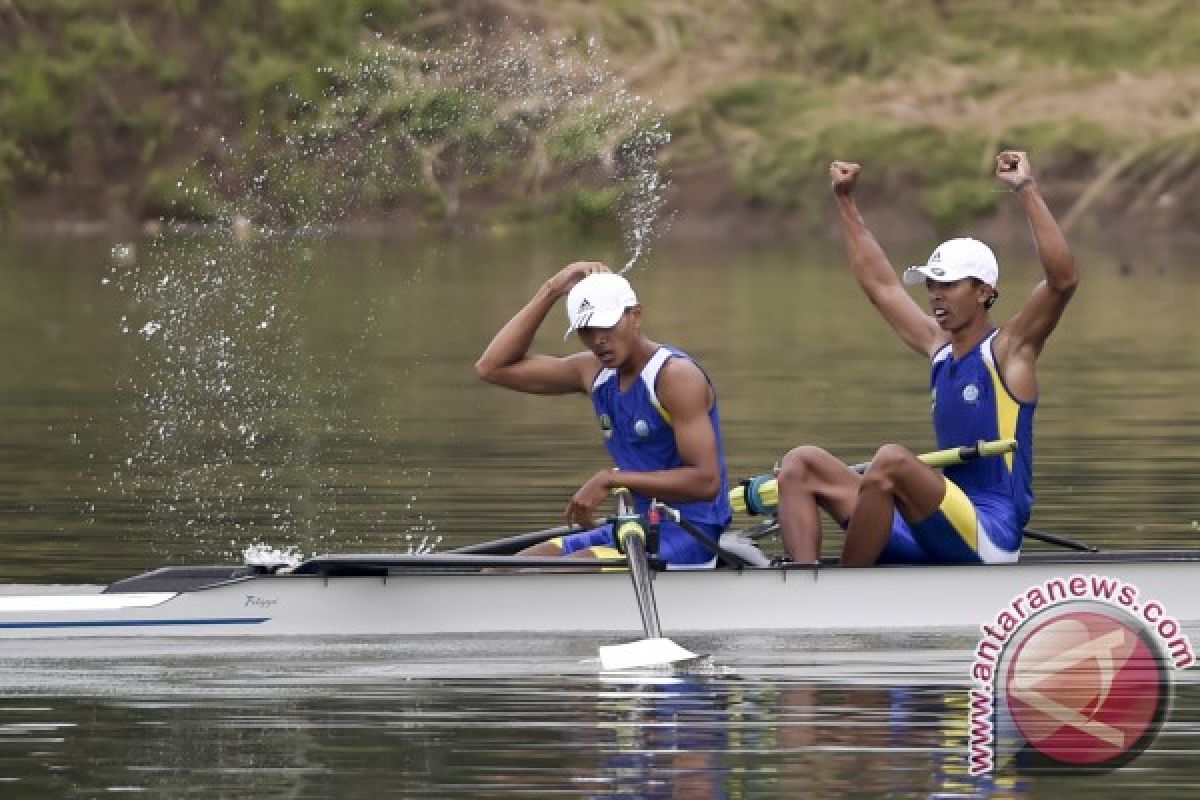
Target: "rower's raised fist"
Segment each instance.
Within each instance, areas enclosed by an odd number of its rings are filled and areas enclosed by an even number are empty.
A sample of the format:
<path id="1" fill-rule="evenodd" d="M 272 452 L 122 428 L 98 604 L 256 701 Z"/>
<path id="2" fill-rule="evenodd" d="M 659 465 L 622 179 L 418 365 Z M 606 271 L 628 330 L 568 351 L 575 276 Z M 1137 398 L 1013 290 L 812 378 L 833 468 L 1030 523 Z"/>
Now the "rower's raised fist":
<path id="1" fill-rule="evenodd" d="M 837 195 L 848 195 L 853 192 L 862 167 L 857 163 L 834 160 L 830 166 L 830 173 L 832 188 Z"/>
<path id="2" fill-rule="evenodd" d="M 1001 181 L 1014 189 L 1018 188 L 1033 180 L 1031 167 L 1027 153 L 1023 151 L 1007 150 L 999 153 L 996 157 L 996 177 Z"/>

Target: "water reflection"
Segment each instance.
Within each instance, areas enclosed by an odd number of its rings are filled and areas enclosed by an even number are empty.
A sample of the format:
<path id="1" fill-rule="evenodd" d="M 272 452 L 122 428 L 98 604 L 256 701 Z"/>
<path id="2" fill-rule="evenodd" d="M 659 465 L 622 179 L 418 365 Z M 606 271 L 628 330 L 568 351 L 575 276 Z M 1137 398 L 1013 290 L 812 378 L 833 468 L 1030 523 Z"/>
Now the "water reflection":
<path id="1" fill-rule="evenodd" d="M 725 755 L 734 744 L 736 707 L 740 699 L 736 691 L 695 676 L 653 678 L 612 675 L 604 680 L 593 707 L 585 710 L 593 716 L 595 728 L 581 735 L 580 746 L 594 756 L 581 763 L 575 781 L 588 790 L 588 797 L 606 798 L 631 794 L 649 798 L 724 798 L 732 775 Z"/>
<path id="2" fill-rule="evenodd" d="M 593 640 L 519 637 L 450 642 L 436 640 L 268 640 L 229 654 L 219 643 L 107 642 L 85 655 L 65 659 L 35 645 L 0 654 L 0 780 L 5 798 L 91 796 L 116 790 L 148 791 L 161 796 L 346 797 L 506 797 L 777 798 L 812 796 L 979 798 L 1120 797 L 1154 786 L 1154 796 L 1192 796 L 1200 782 L 1200 694 L 1194 681 L 1177 685 L 1174 712 L 1160 742 L 1128 769 L 1105 776 L 1020 775 L 1009 768 L 980 780 L 967 776 L 966 652 L 914 639 L 898 650 L 868 639 L 824 649 L 819 638 L 751 640 L 736 650 L 714 647 L 714 662 L 690 673 L 598 673 Z"/>

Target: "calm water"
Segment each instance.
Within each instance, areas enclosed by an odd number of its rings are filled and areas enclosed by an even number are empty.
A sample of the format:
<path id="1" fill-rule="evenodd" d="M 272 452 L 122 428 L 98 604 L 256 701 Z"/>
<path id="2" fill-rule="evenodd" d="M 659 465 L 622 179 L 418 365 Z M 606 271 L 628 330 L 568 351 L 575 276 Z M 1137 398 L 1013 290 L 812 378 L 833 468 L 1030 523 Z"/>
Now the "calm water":
<path id="1" fill-rule="evenodd" d="M 509 797 L 780 798 L 800 796 L 943 797 L 1195 797 L 1200 733 L 1200 690 L 1194 682 L 1177 687 L 1171 722 L 1154 749 L 1120 772 L 1102 777 L 1025 775 L 1008 770 L 984 780 L 964 775 L 966 740 L 963 652 L 952 643 L 827 640 L 693 642 L 719 665 L 687 675 L 597 675 L 593 641 L 486 640 L 467 643 L 328 641 L 294 643 L 265 640 L 254 653 L 226 654 L 220 644 L 124 643 L 70 661 L 38 654 L 4 659 L 0 713 L 0 790 L 6 798 L 83 797 L 138 790 L 165 797 Z"/>
<path id="2" fill-rule="evenodd" d="M 322 241 L 240 245 L 207 240 L 149 244 L 112 255 L 112 242 L 19 242 L 0 245 L 0 346 L 7 369 L 0 378 L 0 502 L 5 550 L 0 582 L 104 582 L 164 562 L 234 558 L 255 541 L 303 551 L 400 550 L 441 536 L 440 548 L 556 524 L 569 495 L 605 458 L 584 399 L 519 397 L 477 382 L 470 366 L 495 329 L 564 261 L 582 257 L 621 261 L 615 244 L 529 240 L 481 243 Z M 871 796 L 1097 796 L 1154 788 L 1154 796 L 1195 796 L 1200 693 L 1186 680 L 1158 750 L 1108 780 L 1001 776 L 992 784 L 966 782 L 961 769 L 968 642 L 772 640 L 707 643 L 715 666 L 696 675 L 615 682 L 596 676 L 593 641 L 566 641 L 264 643 L 258 652 L 226 653 L 223 646 L 119 645 L 68 661 L 36 648 L 0 651 L 0 789 L 5 797 L 59 797 L 142 790 L 168 797 L 497 796 L 788 797 L 806 792 Z M 857 293 L 836 250 L 821 244 L 772 250 L 661 250 L 631 275 L 645 303 L 647 332 L 693 351 L 718 383 L 733 476 L 760 473 L 793 443 L 816 442 L 855 462 L 886 441 L 930 446 L 926 366 L 896 342 Z M 1193 547 L 1200 536 L 1200 337 L 1193 323 L 1200 278 L 1184 249 L 1149 252 L 1083 247 L 1081 290 L 1043 357 L 1034 526 L 1106 546 Z M 1000 317 L 1015 311 L 1037 274 L 1030 247 L 1017 238 L 1002 254 Z M 557 308 L 537 344 L 546 352 L 568 353 Z M 928 255 L 921 244 L 894 252 L 900 263 Z"/>

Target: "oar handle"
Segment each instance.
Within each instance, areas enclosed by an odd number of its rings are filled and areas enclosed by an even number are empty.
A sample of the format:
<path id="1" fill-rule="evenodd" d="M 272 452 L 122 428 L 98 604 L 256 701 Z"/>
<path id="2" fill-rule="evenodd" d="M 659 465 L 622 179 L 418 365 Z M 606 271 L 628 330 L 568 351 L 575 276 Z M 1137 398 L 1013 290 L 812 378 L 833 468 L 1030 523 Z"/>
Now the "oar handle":
<path id="1" fill-rule="evenodd" d="M 968 462 L 983 457 L 1004 455 L 1015 451 L 1018 445 L 1016 439 L 1001 439 L 1003 440 L 980 441 L 975 444 L 924 453 L 916 456 L 924 463 L 934 468 L 942 468 Z M 870 462 L 866 462 L 855 466 L 855 470 L 861 473 L 865 471 Z"/>
<path id="2" fill-rule="evenodd" d="M 633 513 L 634 505 L 632 491 L 625 487 L 612 487 L 611 494 L 615 496 L 617 507 L 617 517 L 624 516 Z"/>
<path id="3" fill-rule="evenodd" d="M 734 511 L 752 514 L 771 513 L 778 505 L 778 483 L 772 474 L 764 474 L 747 480 L 730 490 L 730 501 Z M 999 440 L 981 441 L 974 444 L 918 454 L 918 459 L 933 468 L 942 468 L 967 462 L 978 458 L 1003 455 L 1017 450 L 1017 442 L 1013 438 Z M 871 462 L 863 462 L 850 468 L 862 474 Z"/>

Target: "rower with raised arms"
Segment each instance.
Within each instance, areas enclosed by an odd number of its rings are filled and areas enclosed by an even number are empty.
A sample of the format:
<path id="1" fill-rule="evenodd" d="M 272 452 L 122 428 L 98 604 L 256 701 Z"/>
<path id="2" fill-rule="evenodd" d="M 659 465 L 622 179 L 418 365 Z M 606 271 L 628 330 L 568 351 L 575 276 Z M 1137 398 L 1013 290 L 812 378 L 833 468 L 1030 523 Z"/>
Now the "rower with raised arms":
<path id="1" fill-rule="evenodd" d="M 611 525 L 596 525 L 595 511 L 617 486 L 631 490 L 637 511 L 645 514 L 653 498 L 679 510 L 685 522 L 715 544 L 732 519 L 716 392 L 706 373 L 683 351 L 651 341 L 642 331 L 643 311 L 629 281 L 597 262 L 576 262 L 567 266 L 543 284 L 519 312 L 495 336 L 475 365 L 479 377 L 491 383 L 528 394 L 590 394 L 601 436 L 615 466 L 597 471 L 575 493 L 566 507 L 566 520 L 583 530 L 525 548 L 520 555 L 608 558 L 618 555 Z M 575 332 L 587 350 L 563 357 L 529 353 L 535 335 L 558 300 L 566 297 L 568 336 Z M 672 567 L 701 567 L 715 564 L 715 553 L 673 521 L 661 521 L 661 557 Z"/>
<path id="2" fill-rule="evenodd" d="M 1010 189 L 1026 213 L 1044 273 L 1020 311 L 997 328 L 988 314 L 998 295 L 998 264 L 989 246 L 973 238 L 955 238 L 938 245 L 926 263 L 904 271 L 903 284 L 925 284 L 931 313 L 925 313 L 907 291 L 857 208 L 854 195 L 861 168 L 857 163 L 833 161 L 830 173 L 850 269 L 869 300 L 904 343 L 930 361 L 934 428 L 939 448 L 973 444 L 981 440 L 1016 438 L 1018 449 L 999 458 L 978 459 L 940 471 L 923 464 L 909 449 L 893 443 L 882 446 L 861 476 L 825 450 L 807 445 L 791 450 L 782 460 L 778 477 L 780 527 L 785 549 L 796 562 L 813 563 L 821 556 L 820 509 L 846 529 L 841 563 L 857 567 L 882 563 L 1000 563 L 1017 561 L 1032 506 L 1033 418 L 1038 399 L 1036 361 L 1076 289 L 1077 271 L 1068 243 L 1045 203 L 1025 152 L 1003 151 L 996 158 L 996 177 Z"/>

